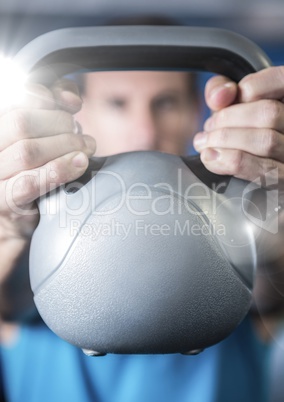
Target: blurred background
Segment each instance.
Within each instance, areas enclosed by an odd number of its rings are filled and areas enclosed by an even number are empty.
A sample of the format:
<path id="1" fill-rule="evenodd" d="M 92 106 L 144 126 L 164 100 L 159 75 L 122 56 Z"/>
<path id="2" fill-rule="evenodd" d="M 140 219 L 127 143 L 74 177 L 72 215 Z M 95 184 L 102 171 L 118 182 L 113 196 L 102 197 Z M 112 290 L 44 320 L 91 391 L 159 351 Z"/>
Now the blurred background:
<path id="1" fill-rule="evenodd" d="M 0 0 L 0 53 L 11 56 L 27 43 L 39 35 L 55 29 L 76 26 L 88 26 L 103 25 L 110 19 L 135 15 L 156 15 L 174 18 L 182 24 L 190 26 L 208 26 L 229 29 L 243 35 L 256 42 L 268 55 L 275 65 L 284 64 L 284 0 L 176 0 L 164 0 L 160 1 L 146 0 L 141 1 L 135 0 L 44 0 Z M 276 384 L 275 389 L 280 397 L 272 401 L 283 401 L 284 390 L 283 375 L 284 351 L 284 330 L 275 341 L 275 355 L 278 360 L 273 375 Z"/>
<path id="2" fill-rule="evenodd" d="M 164 0 L 160 2 L 151 0 L 138 1 L 134 0 L 50 0 L 46 1 L 36 0 L 0 0 L 0 51 L 12 55 L 33 38 L 45 32 L 58 28 L 73 26 L 86 26 L 102 24 L 110 18 L 138 14 L 155 14 L 173 17 L 184 24 L 194 26 L 215 26 L 229 29 L 242 34 L 253 40 L 267 52 L 275 64 L 284 64 L 284 0 L 278 0 L 197 0 Z"/>

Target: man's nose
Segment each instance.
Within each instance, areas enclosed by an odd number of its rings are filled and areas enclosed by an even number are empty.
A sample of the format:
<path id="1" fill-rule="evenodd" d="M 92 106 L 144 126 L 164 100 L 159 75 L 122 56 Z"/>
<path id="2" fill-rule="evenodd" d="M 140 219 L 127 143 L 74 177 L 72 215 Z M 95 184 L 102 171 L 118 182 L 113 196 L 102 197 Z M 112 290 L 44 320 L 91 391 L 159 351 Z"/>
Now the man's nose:
<path id="1" fill-rule="evenodd" d="M 157 148 L 158 131 L 155 116 L 153 112 L 150 107 L 144 107 L 146 108 L 136 110 L 135 114 L 133 116 L 131 128 L 132 132 L 132 136 L 131 137 L 136 150 L 153 150 Z"/>

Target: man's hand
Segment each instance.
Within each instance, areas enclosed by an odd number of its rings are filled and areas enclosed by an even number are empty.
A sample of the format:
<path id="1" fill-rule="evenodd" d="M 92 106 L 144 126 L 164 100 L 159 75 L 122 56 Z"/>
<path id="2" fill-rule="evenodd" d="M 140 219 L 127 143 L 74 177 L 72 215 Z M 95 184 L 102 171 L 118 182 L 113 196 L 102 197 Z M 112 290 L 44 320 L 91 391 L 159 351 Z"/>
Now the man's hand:
<path id="1" fill-rule="evenodd" d="M 212 116 L 204 123 L 204 132 L 197 134 L 194 139 L 194 145 L 207 169 L 218 174 L 226 174 L 250 181 L 260 179 L 262 185 L 266 186 L 265 177 L 269 171 L 277 170 L 277 175 L 279 196 L 278 233 L 274 234 L 267 232 L 261 235 L 259 250 L 259 266 L 254 293 L 254 303 L 261 313 L 267 311 L 275 309 L 284 304 L 284 260 L 283 251 L 284 229 L 283 203 L 284 185 L 284 87 L 284 66 L 279 67 L 272 67 L 247 76 L 237 84 L 224 77 L 218 76 L 208 81 L 205 91 L 206 102 L 213 112 Z"/>
<path id="2" fill-rule="evenodd" d="M 72 115 L 80 110 L 82 102 L 76 91 L 76 87 L 71 82 L 60 81 L 50 90 L 40 85 L 27 85 L 25 100 L 19 104 L 0 111 L 0 253 L 1 257 L 0 274 L 0 311 L 13 309 L 7 302 L 10 285 L 17 284 L 17 269 L 21 269 L 19 262 L 29 246 L 30 239 L 38 221 L 38 212 L 34 202 L 38 197 L 62 184 L 75 179 L 83 174 L 88 165 L 88 159 L 95 151 L 95 141 L 91 136 L 78 134 L 78 129 Z M 18 288 L 23 289 L 21 282 Z"/>
<path id="3" fill-rule="evenodd" d="M 273 206 L 273 210 L 266 212 L 271 213 L 271 217 L 267 224 L 275 227 L 275 222 L 278 226 L 278 235 L 272 235 L 272 230 L 262 231 L 260 250 L 261 250 L 261 262 L 275 258 L 283 254 L 282 247 L 284 234 L 284 105 L 282 101 L 284 97 L 284 66 L 268 68 L 256 73 L 248 75 L 240 81 L 238 85 L 227 78 L 220 76 L 215 77 L 208 81 L 205 91 L 206 102 L 214 114 L 204 123 L 204 132 L 197 134 L 194 139 L 194 145 L 207 169 L 218 174 L 226 174 L 250 181 L 258 181 L 264 187 L 272 191 L 277 184 L 278 198 L 271 192 L 266 196 L 276 198 L 269 204 Z"/>
<path id="4" fill-rule="evenodd" d="M 243 179 L 252 181 L 273 169 L 278 168 L 279 179 L 282 186 L 284 181 L 284 105 L 282 101 L 284 97 L 284 66 L 279 67 L 272 67 L 247 76 L 241 80 L 238 85 L 223 77 L 215 77 L 207 83 L 205 94 L 207 104 L 214 113 L 205 123 L 203 132 L 196 135 L 194 139 L 194 147 L 200 152 L 202 161 L 209 171 L 219 174 L 228 174 Z"/>
<path id="5" fill-rule="evenodd" d="M 77 135 L 77 128 L 71 113 L 77 112 L 81 106 L 81 101 L 69 82 L 62 82 L 53 88 L 52 92 L 44 87 L 37 85 L 27 88 L 26 100 L 23 104 L 0 115 L 0 217 L 7 217 L 13 220 L 13 229 L 16 236 L 31 235 L 34 228 L 30 221 L 30 209 L 34 209 L 33 201 L 53 188 L 61 184 L 77 178 L 82 175 L 88 164 L 88 157 L 95 152 L 95 140 L 88 135 Z M 2 235 L 6 237 L 9 233 L 6 229 Z"/>

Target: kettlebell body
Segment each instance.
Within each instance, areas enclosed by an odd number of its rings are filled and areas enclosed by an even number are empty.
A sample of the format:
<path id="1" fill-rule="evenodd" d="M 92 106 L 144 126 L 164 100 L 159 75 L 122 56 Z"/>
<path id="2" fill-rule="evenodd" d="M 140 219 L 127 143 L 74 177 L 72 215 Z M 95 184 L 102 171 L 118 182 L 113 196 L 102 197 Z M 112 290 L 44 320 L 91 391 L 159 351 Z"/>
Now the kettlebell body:
<path id="1" fill-rule="evenodd" d="M 243 318 L 250 305 L 255 262 L 255 244 L 243 206 L 243 193 L 248 183 L 239 180 L 216 177 L 215 191 L 203 183 L 180 157 L 156 152 L 134 152 L 91 161 L 89 170 L 82 179 L 84 183 L 70 183 L 44 197 L 39 203 L 41 219 L 32 240 L 31 267 L 31 282 L 37 307 L 41 315 L 48 318 L 48 324 L 52 330 L 64 339 L 84 349 L 102 353 L 171 353 L 202 349 L 221 340 L 228 335 Z"/>

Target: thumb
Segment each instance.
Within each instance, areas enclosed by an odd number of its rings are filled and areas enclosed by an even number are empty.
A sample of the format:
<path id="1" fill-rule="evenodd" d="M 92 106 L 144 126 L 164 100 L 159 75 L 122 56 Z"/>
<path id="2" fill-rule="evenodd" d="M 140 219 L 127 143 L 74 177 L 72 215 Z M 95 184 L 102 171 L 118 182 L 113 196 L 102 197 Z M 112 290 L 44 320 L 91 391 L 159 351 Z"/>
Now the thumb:
<path id="1" fill-rule="evenodd" d="M 238 91 L 238 87 L 236 83 L 232 81 L 228 78 L 224 76 L 217 76 L 210 78 L 206 84 L 205 89 L 205 100 L 209 108 L 214 112 L 219 110 L 232 104 L 236 100 Z"/>

